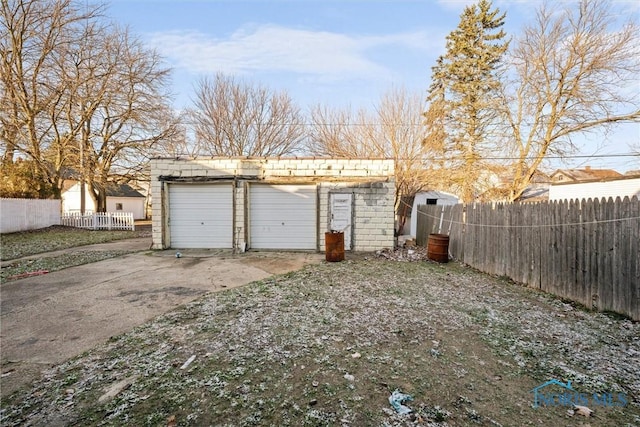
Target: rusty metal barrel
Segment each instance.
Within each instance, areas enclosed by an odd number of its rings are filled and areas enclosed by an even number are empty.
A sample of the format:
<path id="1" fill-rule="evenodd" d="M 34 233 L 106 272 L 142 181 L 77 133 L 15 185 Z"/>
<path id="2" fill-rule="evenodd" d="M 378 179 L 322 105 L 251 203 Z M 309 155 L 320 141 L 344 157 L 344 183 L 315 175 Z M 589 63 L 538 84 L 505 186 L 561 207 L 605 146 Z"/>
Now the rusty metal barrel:
<path id="1" fill-rule="evenodd" d="M 325 232 L 325 255 L 326 261 L 331 262 L 338 262 L 344 260 L 344 233 L 332 231 L 333 232 Z"/>
<path id="2" fill-rule="evenodd" d="M 445 234 L 429 234 L 428 240 L 427 251 L 427 257 L 432 260 L 438 262 L 443 263 L 447 263 L 449 259 L 448 254 L 449 236 Z"/>

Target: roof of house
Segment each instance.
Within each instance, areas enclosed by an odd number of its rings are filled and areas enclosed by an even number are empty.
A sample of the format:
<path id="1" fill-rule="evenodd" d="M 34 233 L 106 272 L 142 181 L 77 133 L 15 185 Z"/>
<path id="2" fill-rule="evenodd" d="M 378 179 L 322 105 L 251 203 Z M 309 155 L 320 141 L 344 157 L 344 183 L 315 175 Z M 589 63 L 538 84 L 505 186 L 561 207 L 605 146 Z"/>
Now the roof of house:
<path id="1" fill-rule="evenodd" d="M 131 186 L 127 184 L 122 184 L 110 183 L 106 189 L 106 193 L 107 197 L 136 197 L 145 198 L 145 196 Z M 70 180 L 65 180 L 62 189 L 63 193 L 67 191 L 77 184 L 80 181 Z"/>
<path id="2" fill-rule="evenodd" d="M 126 184 L 111 184 L 106 189 L 106 195 L 109 197 L 140 197 L 144 198 L 145 196 L 130 186 Z"/>
<path id="3" fill-rule="evenodd" d="M 74 180 L 69 179 L 65 179 L 63 182 L 62 189 L 61 188 L 62 193 L 63 193 L 69 190 L 79 182 Z"/>
<path id="4" fill-rule="evenodd" d="M 561 174 L 566 176 L 570 179 L 574 181 L 596 180 L 599 179 L 613 178 L 623 176 L 618 172 L 611 169 L 594 169 L 587 167 L 583 169 L 559 169 L 554 172 L 551 176 L 552 181 L 556 176 Z"/>

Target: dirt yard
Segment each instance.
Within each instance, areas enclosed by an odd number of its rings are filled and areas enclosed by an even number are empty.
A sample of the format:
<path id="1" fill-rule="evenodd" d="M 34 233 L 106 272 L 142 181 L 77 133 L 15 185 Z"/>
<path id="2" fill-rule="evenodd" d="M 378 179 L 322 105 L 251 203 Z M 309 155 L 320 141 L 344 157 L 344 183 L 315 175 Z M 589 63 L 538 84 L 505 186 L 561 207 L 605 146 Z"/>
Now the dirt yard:
<path id="1" fill-rule="evenodd" d="M 2 401 L 2 425 L 224 425 L 463 426 L 469 425 L 504 426 L 640 426 L 640 324 L 608 314 L 594 313 L 495 277 L 485 275 L 456 263 L 402 262 L 371 255 L 341 262 L 310 265 L 299 271 L 265 279 L 246 286 L 207 295 L 47 371 L 44 377 Z M 546 405 L 534 407 L 535 388 L 552 379 L 570 385 L 571 392 L 556 385 L 549 386 L 537 397 L 552 398 Z M 408 407 L 406 415 L 388 400 L 395 390 L 413 398 L 396 403 Z M 589 418 L 583 415 L 587 411 L 573 403 L 595 410 Z"/>

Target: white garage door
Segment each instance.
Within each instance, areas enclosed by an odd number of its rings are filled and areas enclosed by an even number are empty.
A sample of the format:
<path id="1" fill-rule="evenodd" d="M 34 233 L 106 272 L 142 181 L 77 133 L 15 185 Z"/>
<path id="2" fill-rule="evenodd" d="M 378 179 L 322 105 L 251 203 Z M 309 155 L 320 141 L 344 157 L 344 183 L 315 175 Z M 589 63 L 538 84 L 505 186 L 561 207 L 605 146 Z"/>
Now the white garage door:
<path id="1" fill-rule="evenodd" d="M 316 187 L 312 185 L 265 185 L 255 184 L 250 187 L 250 247 L 256 249 L 316 249 Z"/>
<path id="2" fill-rule="evenodd" d="M 169 184 L 169 224 L 171 243 L 171 248 L 232 248 L 233 236 L 233 209 L 232 184 Z"/>

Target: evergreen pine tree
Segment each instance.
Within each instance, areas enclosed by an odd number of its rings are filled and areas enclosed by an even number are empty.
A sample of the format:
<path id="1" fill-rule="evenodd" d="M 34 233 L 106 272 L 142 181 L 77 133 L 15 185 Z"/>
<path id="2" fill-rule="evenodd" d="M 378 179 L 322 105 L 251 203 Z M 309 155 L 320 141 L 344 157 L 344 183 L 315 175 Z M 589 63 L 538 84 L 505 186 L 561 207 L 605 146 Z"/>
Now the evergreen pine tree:
<path id="1" fill-rule="evenodd" d="M 487 0 L 480 0 L 478 4 L 466 7 L 461 15 L 459 26 L 447 36 L 446 53 L 438 59 L 436 64 L 432 69 L 432 84 L 429 90 L 428 100 L 429 106 L 425 116 L 428 129 L 426 144 L 442 148 L 444 157 L 452 160 L 446 162 L 446 167 L 451 169 L 451 184 L 457 188 L 464 202 L 471 202 L 476 196 L 475 187 L 481 176 L 483 151 L 491 132 L 491 125 L 495 123 L 497 112 L 495 105 L 497 99 L 494 95 L 500 88 L 500 82 L 497 76 L 501 58 L 508 48 L 505 32 L 500 28 L 504 25 L 505 14 L 500 14 L 499 8 L 492 10 L 491 2 Z"/>

